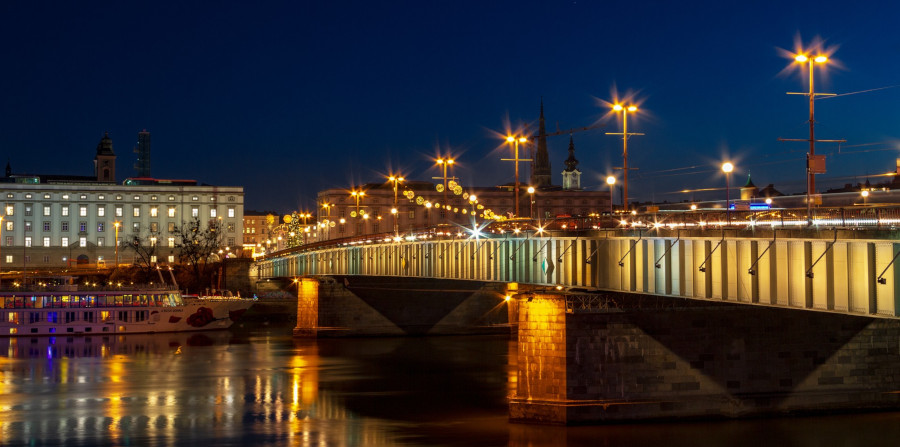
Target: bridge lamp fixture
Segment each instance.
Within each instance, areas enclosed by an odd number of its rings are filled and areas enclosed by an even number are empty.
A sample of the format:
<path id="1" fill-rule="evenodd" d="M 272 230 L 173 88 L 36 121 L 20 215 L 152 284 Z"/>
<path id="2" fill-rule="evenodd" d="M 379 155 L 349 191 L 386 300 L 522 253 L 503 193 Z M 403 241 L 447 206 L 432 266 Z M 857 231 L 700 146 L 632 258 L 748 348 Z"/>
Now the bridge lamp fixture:
<path id="1" fill-rule="evenodd" d="M 504 298 L 505 302 L 506 300 L 507 302 L 511 300 L 511 296 L 510 295 L 506 295 Z"/>
<path id="2" fill-rule="evenodd" d="M 697 209 L 697 205 L 696 204 L 692 204 L 690 207 L 691 210 L 694 211 Z"/>

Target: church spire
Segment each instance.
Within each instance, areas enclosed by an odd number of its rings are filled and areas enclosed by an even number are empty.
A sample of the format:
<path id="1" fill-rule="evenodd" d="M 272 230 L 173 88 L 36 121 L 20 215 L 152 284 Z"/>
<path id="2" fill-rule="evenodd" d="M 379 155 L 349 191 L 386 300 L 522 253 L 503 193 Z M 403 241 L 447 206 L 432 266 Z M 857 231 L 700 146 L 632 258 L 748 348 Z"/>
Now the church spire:
<path id="1" fill-rule="evenodd" d="M 568 151 L 569 155 L 565 161 L 566 169 L 562 172 L 563 182 L 563 190 L 581 190 L 580 181 L 581 172 L 577 169 L 578 161 L 575 157 L 574 151 L 575 150 L 573 137 L 570 134 L 570 139 Z"/>
<path id="2" fill-rule="evenodd" d="M 531 182 L 535 187 L 539 188 L 551 186 L 552 182 L 551 175 L 551 167 L 548 153 L 546 140 L 547 136 L 545 126 L 545 122 L 543 106 L 543 102 L 541 98 L 537 151 L 535 154 Z"/>

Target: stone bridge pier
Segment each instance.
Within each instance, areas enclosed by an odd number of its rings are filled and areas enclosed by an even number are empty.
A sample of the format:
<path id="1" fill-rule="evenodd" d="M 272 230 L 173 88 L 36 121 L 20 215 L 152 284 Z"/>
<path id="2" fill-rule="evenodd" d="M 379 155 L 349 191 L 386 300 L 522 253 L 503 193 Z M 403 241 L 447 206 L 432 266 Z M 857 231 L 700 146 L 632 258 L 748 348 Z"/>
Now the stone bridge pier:
<path id="1" fill-rule="evenodd" d="M 510 401 L 510 420 L 556 424 L 588 424 L 615 421 L 684 418 L 720 418 L 867 409 L 898 408 L 900 398 L 900 321 L 867 317 L 648 296 L 523 293 L 515 297 L 519 302 L 517 387 Z"/>

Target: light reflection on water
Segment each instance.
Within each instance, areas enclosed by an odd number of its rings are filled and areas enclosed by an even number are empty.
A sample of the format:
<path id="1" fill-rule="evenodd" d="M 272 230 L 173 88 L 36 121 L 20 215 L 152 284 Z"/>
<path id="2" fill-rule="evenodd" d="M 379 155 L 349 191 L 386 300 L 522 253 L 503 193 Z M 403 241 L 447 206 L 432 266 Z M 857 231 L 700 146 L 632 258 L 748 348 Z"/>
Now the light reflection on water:
<path id="1" fill-rule="evenodd" d="M 900 413 L 746 421 L 645 424 L 569 428 L 507 424 L 506 397 L 514 385 L 516 343 L 505 337 L 456 337 L 292 340 L 289 328 L 274 329 L 186 334 L 0 339 L 0 445 L 187 445 L 205 442 L 216 445 L 376 446 L 381 445 L 663 445 L 672 446 L 704 444 L 759 445 L 777 439 L 789 444 L 827 445 L 893 445 L 900 436 Z"/>

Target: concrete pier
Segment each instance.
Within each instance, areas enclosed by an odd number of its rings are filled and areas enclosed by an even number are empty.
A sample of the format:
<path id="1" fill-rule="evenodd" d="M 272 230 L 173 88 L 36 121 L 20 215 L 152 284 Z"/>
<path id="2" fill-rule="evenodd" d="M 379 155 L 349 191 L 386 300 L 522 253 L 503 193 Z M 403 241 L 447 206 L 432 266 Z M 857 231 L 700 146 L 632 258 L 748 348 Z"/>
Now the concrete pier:
<path id="1" fill-rule="evenodd" d="M 683 418 L 728 418 L 781 414 L 889 408 L 900 408 L 900 324 L 895 320 L 747 306 L 656 297 L 652 302 L 638 297 L 552 294 L 519 294 L 518 371 L 516 391 L 510 402 L 511 421 L 568 425 L 623 421 Z"/>

